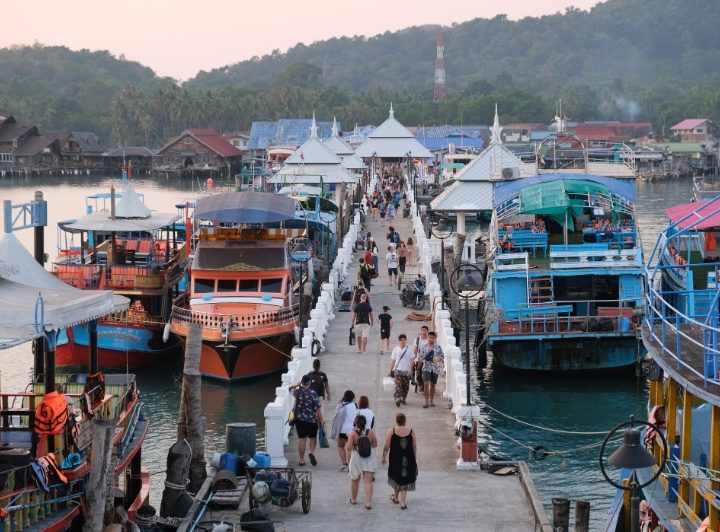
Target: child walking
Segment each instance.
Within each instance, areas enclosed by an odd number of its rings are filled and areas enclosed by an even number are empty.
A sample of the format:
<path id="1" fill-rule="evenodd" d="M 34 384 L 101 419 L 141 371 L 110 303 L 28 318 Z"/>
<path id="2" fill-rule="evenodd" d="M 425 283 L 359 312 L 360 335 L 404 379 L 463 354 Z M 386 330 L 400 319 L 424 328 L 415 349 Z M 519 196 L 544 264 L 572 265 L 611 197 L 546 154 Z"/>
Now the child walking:
<path id="1" fill-rule="evenodd" d="M 377 317 L 380 322 L 380 355 L 384 354 L 386 352 L 390 353 L 390 335 L 393 324 L 392 317 L 389 313 L 390 308 L 387 306 L 383 306 L 383 312 Z"/>

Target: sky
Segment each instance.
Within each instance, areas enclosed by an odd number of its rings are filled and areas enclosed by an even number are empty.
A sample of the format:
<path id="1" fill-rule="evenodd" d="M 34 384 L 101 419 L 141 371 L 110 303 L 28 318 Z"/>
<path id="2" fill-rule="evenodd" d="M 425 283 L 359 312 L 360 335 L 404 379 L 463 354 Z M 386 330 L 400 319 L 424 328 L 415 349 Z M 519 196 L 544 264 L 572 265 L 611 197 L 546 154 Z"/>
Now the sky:
<path id="1" fill-rule="evenodd" d="M 430 24 L 450 25 L 480 17 L 489 18 L 505 13 L 512 20 L 564 11 L 568 5 L 587 10 L 600 0 L 330 0 L 4 0 L 2 10 L 4 23 L 0 36 L 0 48 L 16 44 L 64 45 L 72 49 L 108 50 L 116 56 L 122 55 L 150 67 L 159 75 L 184 80 L 193 77 L 199 70 L 209 70 L 279 50 L 283 52 L 299 42 L 307 44 L 337 36 L 373 35 L 417 25 Z"/>

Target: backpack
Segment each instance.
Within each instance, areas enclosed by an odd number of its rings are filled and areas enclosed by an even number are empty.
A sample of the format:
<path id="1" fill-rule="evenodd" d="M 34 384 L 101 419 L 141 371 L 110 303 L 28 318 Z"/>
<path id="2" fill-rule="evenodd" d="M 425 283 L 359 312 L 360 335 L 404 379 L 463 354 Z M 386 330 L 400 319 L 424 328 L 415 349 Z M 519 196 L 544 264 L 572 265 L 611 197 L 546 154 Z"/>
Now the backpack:
<path id="1" fill-rule="evenodd" d="M 367 432 L 362 435 L 358 432 L 359 437 L 355 447 L 358 453 L 361 458 L 367 458 L 371 456 L 372 451 L 372 447 L 371 442 L 367 434 Z"/>
<path id="2" fill-rule="evenodd" d="M 391 236 L 390 238 L 390 242 L 394 244 L 399 244 L 400 240 L 399 234 L 398 234 L 396 230 Z"/>
<path id="3" fill-rule="evenodd" d="M 324 397 L 325 388 L 323 379 L 321 373 L 310 372 L 308 375 L 310 378 L 310 388 L 316 392 L 319 397 Z"/>

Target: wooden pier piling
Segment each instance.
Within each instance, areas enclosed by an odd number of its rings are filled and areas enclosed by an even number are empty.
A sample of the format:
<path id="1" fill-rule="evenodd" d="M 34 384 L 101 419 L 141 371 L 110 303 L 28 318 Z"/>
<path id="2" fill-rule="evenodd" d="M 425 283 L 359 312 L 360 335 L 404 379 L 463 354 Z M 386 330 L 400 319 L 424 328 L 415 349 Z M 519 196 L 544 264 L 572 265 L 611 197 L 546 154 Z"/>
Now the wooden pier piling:
<path id="1" fill-rule="evenodd" d="M 112 471 L 113 440 L 117 426 L 117 419 L 94 419 L 93 424 L 93 441 L 89 481 L 87 511 L 84 528 L 84 532 L 93 532 L 102 529 L 113 508 L 113 483 L 114 475 Z"/>
<path id="2" fill-rule="evenodd" d="M 569 532 L 569 525 L 570 503 L 569 499 L 563 498 L 553 498 L 552 501 L 553 526 L 555 531 L 560 532 Z"/>
<path id="3" fill-rule="evenodd" d="M 590 502 L 586 501 L 576 501 L 575 510 L 575 527 L 574 532 L 589 532 L 590 506 Z"/>

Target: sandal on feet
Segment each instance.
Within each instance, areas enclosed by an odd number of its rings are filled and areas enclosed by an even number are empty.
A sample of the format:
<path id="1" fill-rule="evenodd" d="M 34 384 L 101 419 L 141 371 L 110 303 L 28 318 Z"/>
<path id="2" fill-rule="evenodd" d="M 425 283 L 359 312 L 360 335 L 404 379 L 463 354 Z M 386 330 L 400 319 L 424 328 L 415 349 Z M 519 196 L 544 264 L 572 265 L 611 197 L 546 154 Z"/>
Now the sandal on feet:
<path id="1" fill-rule="evenodd" d="M 372 508 L 372 506 L 367 506 L 366 504 L 365 509 L 367 510 L 371 510 Z"/>
<path id="2" fill-rule="evenodd" d="M 423 406 L 424 410 L 425 409 L 429 408 L 430 405 L 426 404 L 424 405 Z"/>
<path id="3" fill-rule="evenodd" d="M 309 453 L 308 457 L 312 465 L 315 466 L 317 465 L 317 461 L 313 453 Z"/>
<path id="4" fill-rule="evenodd" d="M 298 466 L 304 466 L 307 464 L 304 462 L 298 462 Z"/>
<path id="5" fill-rule="evenodd" d="M 353 501 L 351 498 L 349 501 L 351 505 L 356 505 L 357 503 L 357 501 Z"/>
<path id="6" fill-rule="evenodd" d="M 389 498 L 390 498 L 391 502 L 393 502 L 395 504 L 399 504 L 399 501 L 395 498 L 394 494 L 391 494 Z"/>
<path id="7" fill-rule="evenodd" d="M 401 504 L 400 509 L 403 510 L 407 509 L 407 505 L 402 505 Z"/>

